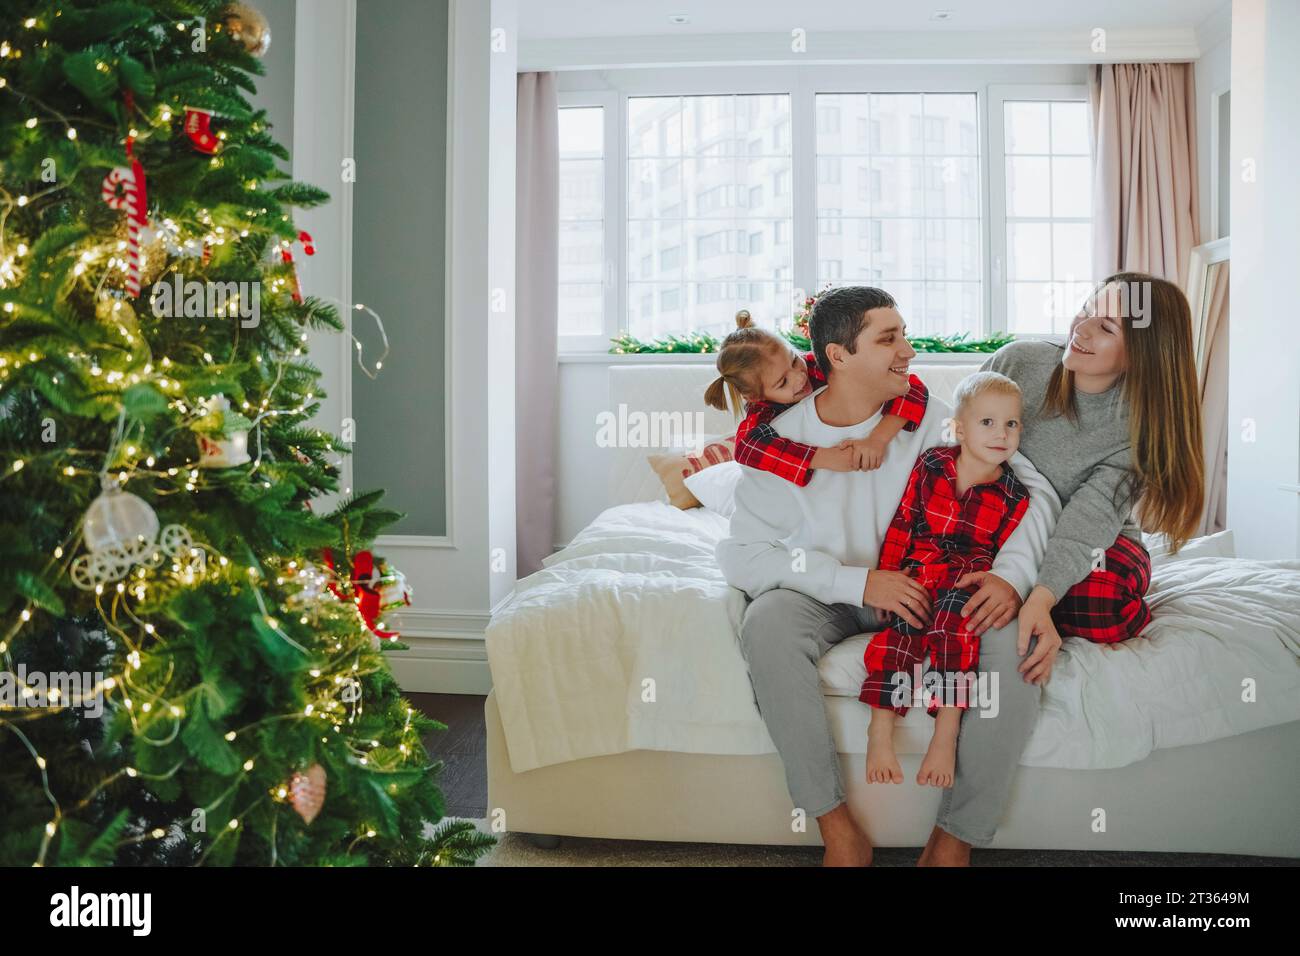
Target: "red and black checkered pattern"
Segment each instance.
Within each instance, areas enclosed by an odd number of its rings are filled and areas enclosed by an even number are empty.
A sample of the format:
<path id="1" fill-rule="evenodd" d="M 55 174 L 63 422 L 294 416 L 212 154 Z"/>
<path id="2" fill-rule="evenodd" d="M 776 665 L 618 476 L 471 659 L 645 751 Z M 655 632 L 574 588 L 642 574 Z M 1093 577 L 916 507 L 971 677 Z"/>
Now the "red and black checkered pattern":
<path id="1" fill-rule="evenodd" d="M 1121 534 L 1105 553 L 1103 568 L 1092 571 L 1084 580 L 1073 586 L 1052 610 L 1052 618 L 1061 636 L 1078 636 L 1097 643 L 1117 643 L 1139 635 L 1151 621 L 1151 612 L 1144 599 L 1151 580 L 1151 563 L 1149 554 L 1143 545 Z"/>
<path id="2" fill-rule="evenodd" d="M 989 570 L 996 555 L 1028 509 L 1029 492 L 1005 463 L 1000 479 L 971 487 L 964 495 L 958 496 L 956 464 L 961 446 L 943 446 L 924 451 L 912 469 L 903 497 L 883 541 L 878 569 L 912 571 L 932 598 L 932 620 L 918 629 L 894 614 L 890 626 L 874 635 L 863 657 L 868 673 L 858 698 L 868 704 L 906 714 L 908 707 L 891 699 L 902 674 L 907 678 L 904 686 L 913 687 L 917 666 L 929 655 L 932 669 L 943 676 L 947 703 L 954 703 L 957 684 L 974 680 L 979 656 L 979 637 L 966 629 L 960 611 L 976 588 L 955 589 L 952 584 L 965 573 Z M 938 701 L 931 697 L 926 712 L 936 714 Z M 957 700 L 954 705 L 965 709 L 966 704 Z"/>
<path id="3" fill-rule="evenodd" d="M 806 486 L 812 477 L 811 460 L 818 448 L 781 437 L 771 425 L 773 418 L 792 406 L 764 401 L 746 402 L 745 415 L 736 432 L 735 460 L 743 465 L 772 473 L 801 486 Z M 909 378 L 909 391 L 904 395 L 885 404 L 881 413 L 897 415 L 904 418 L 904 430 L 915 431 L 924 416 L 928 400 L 928 390 L 919 377 L 912 374 Z M 813 389 L 826 385 L 826 379 L 816 362 L 815 355 L 811 352 L 804 355 Z"/>

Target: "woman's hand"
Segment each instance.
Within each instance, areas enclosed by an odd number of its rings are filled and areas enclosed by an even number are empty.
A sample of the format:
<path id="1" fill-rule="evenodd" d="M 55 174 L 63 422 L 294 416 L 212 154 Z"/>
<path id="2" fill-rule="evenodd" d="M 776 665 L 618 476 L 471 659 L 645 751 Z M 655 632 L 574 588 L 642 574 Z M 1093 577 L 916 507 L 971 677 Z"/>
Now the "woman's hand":
<path id="1" fill-rule="evenodd" d="M 976 592 L 967 600 L 960 613 L 967 618 L 964 628 L 978 636 L 990 627 L 997 628 L 1007 625 L 1021 608 L 1021 598 L 1013 586 L 990 571 L 968 572 L 956 580 L 953 586 L 958 589 L 978 585 Z"/>
<path id="2" fill-rule="evenodd" d="M 1018 621 L 1019 632 L 1017 644 L 1017 655 L 1025 656 L 1031 637 L 1036 635 L 1038 639 L 1034 651 L 1017 667 L 1027 682 L 1045 686 L 1049 680 L 1054 662 L 1063 642 L 1051 618 L 1051 610 L 1056 602 L 1051 590 L 1037 585 L 1019 612 Z"/>

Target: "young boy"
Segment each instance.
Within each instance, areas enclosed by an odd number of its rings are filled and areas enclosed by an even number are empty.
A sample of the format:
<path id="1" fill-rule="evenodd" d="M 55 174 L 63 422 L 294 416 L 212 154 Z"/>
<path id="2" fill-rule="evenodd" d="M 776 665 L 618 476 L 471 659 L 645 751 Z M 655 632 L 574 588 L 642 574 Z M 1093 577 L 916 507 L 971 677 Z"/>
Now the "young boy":
<path id="1" fill-rule="evenodd" d="M 903 774 L 893 747 L 894 716 L 907 713 L 907 701 L 920 689 L 922 664 L 928 652 L 934 673 L 926 683 L 942 678 L 942 692 L 928 695 L 927 712 L 936 719 L 933 737 L 917 774 L 917 784 L 950 787 L 955 773 L 956 742 L 962 713 L 974 691 L 980 639 L 965 628 L 961 610 L 975 588 L 958 590 L 951 585 L 964 574 L 989 570 L 997 553 L 1026 512 L 1030 494 L 1006 463 L 1019 445 L 1022 408 L 1021 390 L 1011 379 L 994 372 L 977 372 L 962 381 L 955 392 L 954 433 L 959 445 L 931 447 L 917 458 L 902 498 L 882 544 L 878 568 L 909 573 L 929 592 L 933 611 L 929 625 L 916 628 L 895 614 L 892 626 L 875 634 L 864 655 L 868 673 L 858 698 L 873 707 L 868 734 L 867 781 L 902 783 Z"/>

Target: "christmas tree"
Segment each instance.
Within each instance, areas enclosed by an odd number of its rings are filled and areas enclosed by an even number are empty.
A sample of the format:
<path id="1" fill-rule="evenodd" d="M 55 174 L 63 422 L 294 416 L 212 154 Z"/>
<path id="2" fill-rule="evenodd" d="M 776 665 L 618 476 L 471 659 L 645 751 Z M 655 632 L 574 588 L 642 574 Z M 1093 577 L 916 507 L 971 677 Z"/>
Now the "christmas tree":
<path id="1" fill-rule="evenodd" d="M 402 579 L 367 550 L 378 531 L 400 516 L 380 506 L 378 492 L 347 497 L 327 515 L 318 499 L 338 490 L 341 440 L 308 424 L 320 404 L 319 372 L 304 353 L 308 329 L 345 329 L 336 305 L 301 294 L 292 253 L 312 240 L 294 226 L 292 211 L 328 201 L 324 190 L 292 181 L 276 164 L 290 158 L 249 100 L 270 37 L 260 13 L 246 5 L 207 0 L 0 2 L 0 649 L 0 864 L 464 865 L 494 842 L 466 821 L 448 820 L 421 734 L 446 728 L 404 702 L 384 659 L 383 610 L 404 600 Z"/>

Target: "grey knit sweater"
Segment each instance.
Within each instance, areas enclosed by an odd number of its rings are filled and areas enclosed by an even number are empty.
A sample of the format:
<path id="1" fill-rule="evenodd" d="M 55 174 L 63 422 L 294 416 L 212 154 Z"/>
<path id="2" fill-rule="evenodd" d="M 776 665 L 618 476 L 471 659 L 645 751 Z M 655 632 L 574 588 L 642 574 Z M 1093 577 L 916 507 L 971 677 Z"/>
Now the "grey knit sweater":
<path id="1" fill-rule="evenodd" d="M 1090 394 L 1075 389 L 1078 417 L 1072 421 L 1067 416 L 1043 417 L 1041 410 L 1051 372 L 1061 362 L 1064 346 L 1046 341 L 1024 341 L 1007 344 L 988 359 L 981 368 L 1005 374 L 1019 385 L 1024 397 L 1023 429 L 1019 449 L 1055 487 L 1064 507 L 1050 540 L 1036 581 L 1060 600 L 1069 588 L 1085 578 L 1093 568 L 1094 556 L 1110 547 L 1121 532 L 1141 545 L 1141 530 L 1131 516 L 1133 479 L 1127 405 L 1118 382 L 1104 393 Z"/>

